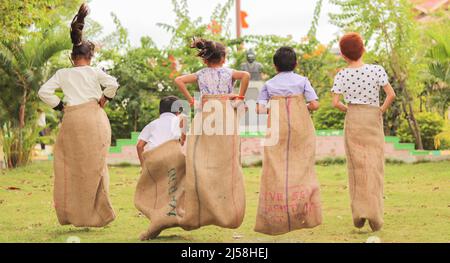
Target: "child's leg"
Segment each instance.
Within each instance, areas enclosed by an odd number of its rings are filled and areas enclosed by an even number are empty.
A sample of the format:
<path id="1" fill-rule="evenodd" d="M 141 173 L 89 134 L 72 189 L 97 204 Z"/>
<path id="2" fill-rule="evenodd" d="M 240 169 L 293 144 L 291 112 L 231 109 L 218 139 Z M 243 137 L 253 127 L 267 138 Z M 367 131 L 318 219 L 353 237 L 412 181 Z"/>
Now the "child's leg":
<path id="1" fill-rule="evenodd" d="M 366 220 L 366 218 L 355 218 L 353 219 L 354 223 L 354 226 L 358 228 L 360 228 L 364 227 Z"/>
<path id="2" fill-rule="evenodd" d="M 143 232 L 140 236 L 140 239 L 141 241 L 145 241 L 150 239 L 154 239 L 159 236 L 159 234 L 165 229 L 161 228 L 157 228 L 157 229 L 153 227 L 153 224 L 152 224 L 147 231 Z"/>

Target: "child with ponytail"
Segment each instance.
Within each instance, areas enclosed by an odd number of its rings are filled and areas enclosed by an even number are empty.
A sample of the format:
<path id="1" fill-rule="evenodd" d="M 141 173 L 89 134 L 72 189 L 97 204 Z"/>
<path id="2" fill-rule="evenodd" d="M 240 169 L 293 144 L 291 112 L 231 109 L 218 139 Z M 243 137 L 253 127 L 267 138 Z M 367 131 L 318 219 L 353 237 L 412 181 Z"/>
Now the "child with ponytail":
<path id="1" fill-rule="evenodd" d="M 194 99 L 186 87 L 187 84 L 197 83 L 198 84 L 201 95 L 229 95 L 233 98 L 243 98 L 247 90 L 250 78 L 250 73 L 243 71 L 239 71 L 224 67 L 226 59 L 226 47 L 220 43 L 203 39 L 194 39 L 190 47 L 200 50 L 197 56 L 201 58 L 206 67 L 193 74 L 181 76 L 175 79 L 175 83 L 192 106 L 194 103 Z M 239 96 L 233 95 L 233 85 L 236 80 L 241 80 Z"/>
<path id="2" fill-rule="evenodd" d="M 249 84 L 250 74 L 246 72 L 233 70 L 224 66 L 226 55 L 226 48 L 222 43 L 200 39 L 194 39 L 191 47 L 199 50 L 198 56 L 202 59 L 206 67 L 195 73 L 176 78 L 175 82 L 190 104 L 194 106 L 194 99 L 185 85 L 192 83 L 197 83 L 201 94 L 201 102 L 196 103 L 196 112 L 190 130 L 187 135 L 186 167 L 186 174 L 181 184 L 184 188 L 183 198 L 173 199 L 163 207 L 173 207 L 171 214 L 158 222 L 161 227 L 155 227 L 140 238 L 145 239 L 154 238 L 159 235 L 161 231 L 168 227 L 179 226 L 186 230 L 193 230 L 208 225 L 214 225 L 226 228 L 236 228 L 240 226 L 243 220 L 245 211 L 245 196 L 242 170 L 239 157 L 240 144 L 239 133 L 239 114 L 238 105 L 244 107 L 243 103 L 230 103 L 234 101 L 243 99 Z M 239 95 L 233 94 L 233 85 L 236 80 L 241 80 Z"/>
<path id="3" fill-rule="evenodd" d="M 98 69 L 91 66 L 91 61 L 94 55 L 95 45 L 91 42 L 83 38 L 85 19 L 89 12 L 88 6 L 83 4 L 72 21 L 70 34 L 73 45 L 71 57 L 73 63 L 73 67 L 58 70 L 40 89 L 38 94 L 42 101 L 54 109 L 64 112 L 62 123 L 55 146 L 54 155 L 54 203 L 59 222 L 63 225 L 71 224 L 77 227 L 102 227 L 114 220 L 115 214 L 109 200 L 109 178 L 106 160 L 111 140 L 111 128 L 107 115 L 103 109 L 107 101 L 114 97 L 119 86 L 115 78 Z M 56 89 L 61 89 L 64 95 L 66 104 L 55 94 Z"/>

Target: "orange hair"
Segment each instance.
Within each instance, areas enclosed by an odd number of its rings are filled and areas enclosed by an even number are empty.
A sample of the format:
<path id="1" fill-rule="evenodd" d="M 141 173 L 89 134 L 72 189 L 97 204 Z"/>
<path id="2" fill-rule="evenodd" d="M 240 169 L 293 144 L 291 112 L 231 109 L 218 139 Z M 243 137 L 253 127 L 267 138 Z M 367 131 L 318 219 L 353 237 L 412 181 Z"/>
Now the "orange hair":
<path id="1" fill-rule="evenodd" d="M 360 59 L 361 58 L 365 51 L 364 43 L 362 38 L 359 33 L 352 32 L 344 35 L 340 40 L 339 44 L 341 52 L 342 55 L 351 60 L 356 61 Z"/>

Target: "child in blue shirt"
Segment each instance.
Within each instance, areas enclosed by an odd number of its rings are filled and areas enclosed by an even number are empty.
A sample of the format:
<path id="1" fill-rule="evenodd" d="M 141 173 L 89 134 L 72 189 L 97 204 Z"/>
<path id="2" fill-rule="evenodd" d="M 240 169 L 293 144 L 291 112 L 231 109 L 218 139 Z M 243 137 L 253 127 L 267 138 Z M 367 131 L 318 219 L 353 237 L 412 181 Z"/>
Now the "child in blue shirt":
<path id="1" fill-rule="evenodd" d="M 297 65 L 297 56 L 294 50 L 290 47 L 282 47 L 276 51 L 273 60 L 278 73 L 275 77 L 266 82 L 262 89 L 258 98 L 258 113 L 267 113 L 267 104 L 271 97 L 276 96 L 289 96 L 301 94 L 303 95 L 308 103 L 308 109 L 312 111 L 319 109 L 318 97 L 309 80 L 305 77 L 295 73 L 294 70 Z"/>
<path id="2" fill-rule="evenodd" d="M 283 47 L 277 50 L 273 60 L 278 73 L 275 77 L 265 83 L 258 98 L 258 113 L 269 113 L 269 117 L 267 137 L 264 141 L 264 157 L 259 196 L 260 194 L 255 230 L 257 232 L 272 235 L 278 235 L 304 228 L 312 228 L 322 224 L 322 217 L 320 195 L 320 186 L 314 170 L 316 141 L 314 125 L 309 112 L 319 108 L 318 97 L 307 78 L 293 72 L 297 64 L 297 55 L 291 47 Z M 267 107 L 270 100 L 270 112 Z M 274 137 L 274 141 L 266 140 Z"/>

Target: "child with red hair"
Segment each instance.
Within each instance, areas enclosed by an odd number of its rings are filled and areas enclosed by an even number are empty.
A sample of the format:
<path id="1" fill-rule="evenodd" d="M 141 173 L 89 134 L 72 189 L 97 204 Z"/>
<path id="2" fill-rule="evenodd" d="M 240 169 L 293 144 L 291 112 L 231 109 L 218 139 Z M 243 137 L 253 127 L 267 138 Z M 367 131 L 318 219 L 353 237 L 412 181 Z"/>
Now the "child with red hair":
<path id="1" fill-rule="evenodd" d="M 367 220 L 372 230 L 376 231 L 380 230 L 383 224 L 383 192 L 384 170 L 384 146 L 383 115 L 395 99 L 395 92 L 389 83 L 387 74 L 382 66 L 363 63 L 363 56 L 365 49 L 362 37 L 357 33 L 348 33 L 342 37 L 339 44 L 342 56 L 349 65 L 336 75 L 332 89 L 333 97 L 333 106 L 346 113 L 344 133 L 345 133 L 345 145 L 349 178 L 349 186 L 353 219 L 355 227 L 362 228 Z M 386 94 L 386 99 L 380 108 L 379 100 L 381 87 Z M 346 105 L 340 101 L 341 94 L 344 98 Z"/>

